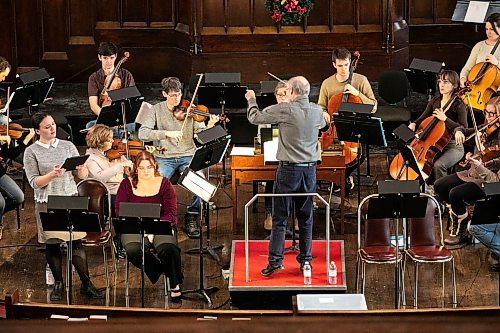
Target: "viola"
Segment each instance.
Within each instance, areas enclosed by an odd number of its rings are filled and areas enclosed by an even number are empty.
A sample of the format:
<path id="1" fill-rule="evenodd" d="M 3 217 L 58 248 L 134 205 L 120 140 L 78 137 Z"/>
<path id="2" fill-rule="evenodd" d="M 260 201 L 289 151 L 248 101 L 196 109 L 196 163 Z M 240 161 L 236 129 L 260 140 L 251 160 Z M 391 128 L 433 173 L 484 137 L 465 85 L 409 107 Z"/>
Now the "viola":
<path id="1" fill-rule="evenodd" d="M 487 124 L 486 128 L 481 138 L 482 142 L 486 142 L 487 138 L 492 134 L 496 132 L 499 127 L 500 129 L 500 121 L 499 117 L 496 117 L 495 120 Z"/>
<path id="2" fill-rule="evenodd" d="M 333 119 L 333 114 L 337 112 L 341 104 L 346 102 L 353 103 L 362 103 L 361 97 L 342 92 L 331 97 L 328 102 L 328 112 L 330 116 L 330 119 Z M 354 167 L 357 162 L 357 157 L 358 151 L 361 155 L 361 147 L 358 147 L 358 143 L 348 142 L 344 142 L 343 147 L 343 151 L 346 167 Z M 327 150 L 334 146 L 334 142 L 337 138 L 335 127 L 333 121 L 331 120 L 329 129 L 322 133 L 321 141 L 322 149 Z M 348 77 L 347 83 L 351 83 L 353 74 L 360 59 L 360 54 L 357 50 L 353 55 L 353 59 L 350 68 L 349 79 Z"/>
<path id="3" fill-rule="evenodd" d="M 29 131 L 31 130 L 27 128 L 23 128 L 20 124 L 14 123 L 10 123 L 7 132 L 7 125 L 4 124 L 0 125 L 0 135 L 9 135 L 12 139 L 16 139 L 16 140 L 22 137 L 23 133 L 31 132 Z"/>
<path id="4" fill-rule="evenodd" d="M 443 150 L 450 141 L 452 136 L 446 129 L 445 123 L 434 116 L 430 116 L 422 121 L 416 132 L 416 138 L 411 142 L 410 146 L 416 159 L 419 169 L 427 175 L 431 174 L 436 155 Z M 410 168 L 407 168 L 401 153 L 395 156 L 391 163 L 389 172 L 392 178 L 396 180 L 416 180 L 419 175 Z M 466 85 L 467 86 L 454 93 L 448 102 L 442 108 L 446 112 L 453 102 L 460 97 L 466 92 L 470 90 L 470 86 Z"/>
<path id="5" fill-rule="evenodd" d="M 117 73 L 123 63 L 129 59 L 130 53 L 128 52 L 124 52 L 124 56 L 118 63 L 115 67 L 111 74 L 107 76 L 104 83 L 104 87 L 100 95 L 101 106 L 106 106 L 111 104 L 112 100 L 109 98 L 108 91 L 112 90 L 121 89 L 122 85 L 121 79 Z"/>
<path id="6" fill-rule="evenodd" d="M 497 145 L 489 147 L 486 148 L 482 151 L 470 157 L 474 159 L 480 158 L 484 165 L 486 166 L 489 164 L 488 162 L 496 158 L 500 157 L 500 146 Z M 470 160 L 466 160 L 458 164 L 461 166 L 464 167 L 470 164 Z"/>
<path id="7" fill-rule="evenodd" d="M 187 100 L 181 100 L 180 104 L 174 108 L 173 112 L 176 119 L 180 121 L 184 121 L 186 117 L 193 118 L 194 121 L 199 122 L 204 122 L 210 115 L 209 111 L 207 107 L 203 105 L 192 105 L 190 108 L 191 103 Z M 219 116 L 220 121 L 224 122 L 228 122 L 229 120 L 224 114 Z"/>
<path id="8" fill-rule="evenodd" d="M 111 148 L 105 152 L 106 156 L 111 160 L 120 158 L 122 156 L 127 155 L 127 151 L 129 156 L 136 156 L 142 151 L 146 149 L 143 143 L 139 141 L 134 141 L 130 140 L 127 142 L 123 142 L 118 139 L 114 139 Z"/>
<path id="9" fill-rule="evenodd" d="M 472 87 L 471 92 L 467 95 L 461 96 L 465 104 L 479 110 L 484 110 L 487 103 L 500 86 L 500 69 L 496 66 L 488 62 L 482 62 L 473 66 L 468 75 L 467 80 Z M 494 54 L 500 43 L 500 38 L 498 38 L 490 54 Z"/>

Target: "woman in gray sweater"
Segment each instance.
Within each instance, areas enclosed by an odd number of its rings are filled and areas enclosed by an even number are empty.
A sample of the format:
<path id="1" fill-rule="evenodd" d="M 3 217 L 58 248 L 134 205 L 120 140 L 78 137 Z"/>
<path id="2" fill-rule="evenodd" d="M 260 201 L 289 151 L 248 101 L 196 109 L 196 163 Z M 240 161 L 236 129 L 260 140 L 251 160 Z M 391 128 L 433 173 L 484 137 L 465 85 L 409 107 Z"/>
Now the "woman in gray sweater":
<path id="1" fill-rule="evenodd" d="M 34 190 L 35 202 L 35 211 L 38 230 L 38 242 L 46 244 L 46 259 L 54 277 L 55 283 L 50 297 L 51 301 L 57 301 L 62 299 L 64 287 L 62 273 L 62 256 L 60 244 L 69 241 L 69 232 L 62 232 L 44 231 L 41 225 L 40 212 L 47 212 L 47 200 L 49 195 L 55 195 L 72 196 L 77 194 L 77 187 L 72 173 L 60 167 L 67 158 L 80 155 L 72 142 L 56 139 L 56 125 L 53 118 L 45 112 L 37 112 L 32 117 L 32 124 L 39 139 L 25 150 L 24 159 L 24 166 L 29 183 Z M 87 260 L 81 239 L 86 236 L 86 232 L 73 232 L 73 238 L 72 245 L 73 249 L 72 262 L 82 282 L 80 292 L 93 298 L 104 298 L 103 292 L 94 287 L 89 276 Z M 88 171 L 85 165 L 77 166 L 76 174 L 81 180 L 88 177 Z"/>

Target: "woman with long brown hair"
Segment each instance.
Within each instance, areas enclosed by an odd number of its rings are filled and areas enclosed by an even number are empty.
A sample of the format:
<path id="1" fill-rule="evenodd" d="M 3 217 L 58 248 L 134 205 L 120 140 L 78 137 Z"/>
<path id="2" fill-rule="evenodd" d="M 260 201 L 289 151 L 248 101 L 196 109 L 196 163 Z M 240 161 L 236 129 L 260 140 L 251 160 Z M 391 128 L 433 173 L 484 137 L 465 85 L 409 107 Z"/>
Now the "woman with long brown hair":
<path id="1" fill-rule="evenodd" d="M 177 223 L 177 203 L 175 190 L 169 180 L 165 177 L 161 176 L 158 170 L 158 164 L 151 153 L 144 151 L 135 157 L 134 163 L 129 177 L 121 182 L 116 195 L 115 208 L 116 216 L 119 216 L 119 207 L 121 202 L 144 203 L 154 203 L 161 204 L 160 219 L 166 223 L 171 223 L 173 231 L 171 235 L 153 235 L 145 239 L 146 244 L 145 259 L 145 273 L 153 284 L 157 282 L 162 273 L 166 274 L 172 287 L 171 298 L 173 302 L 181 300 L 181 290 L 180 285 L 184 279 L 181 269 L 181 261 L 180 250 L 177 244 L 177 232 L 175 227 Z M 121 239 L 129 261 L 140 269 L 142 261 L 142 254 L 140 242 L 140 235 L 130 234 L 122 234 Z M 147 249 L 154 248 L 156 252 L 156 256 Z"/>

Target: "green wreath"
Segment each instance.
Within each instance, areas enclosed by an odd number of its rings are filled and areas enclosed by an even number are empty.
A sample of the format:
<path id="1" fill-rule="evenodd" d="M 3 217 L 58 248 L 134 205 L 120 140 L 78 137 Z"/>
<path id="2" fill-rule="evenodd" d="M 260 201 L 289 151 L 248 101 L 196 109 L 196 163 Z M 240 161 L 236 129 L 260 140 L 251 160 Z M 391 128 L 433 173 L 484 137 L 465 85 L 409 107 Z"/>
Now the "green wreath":
<path id="1" fill-rule="evenodd" d="M 272 20 L 279 23 L 283 25 L 290 25 L 294 24 L 299 23 L 303 20 L 303 18 L 307 17 L 313 8 L 314 4 L 313 0 L 266 0 L 265 6 L 270 15 Z"/>

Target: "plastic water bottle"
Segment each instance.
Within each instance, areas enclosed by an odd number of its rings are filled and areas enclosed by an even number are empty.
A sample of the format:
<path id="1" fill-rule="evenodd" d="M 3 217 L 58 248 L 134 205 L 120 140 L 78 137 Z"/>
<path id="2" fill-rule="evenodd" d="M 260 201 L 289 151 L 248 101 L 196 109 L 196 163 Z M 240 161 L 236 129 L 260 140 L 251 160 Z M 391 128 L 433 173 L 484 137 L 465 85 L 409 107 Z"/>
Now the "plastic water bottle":
<path id="1" fill-rule="evenodd" d="M 336 265 L 334 261 L 331 261 L 328 268 L 328 280 L 330 284 L 336 284 L 337 282 L 337 269 Z"/>
<path id="2" fill-rule="evenodd" d="M 54 285 L 55 282 L 54 279 L 52 272 L 48 264 L 46 266 L 46 282 L 47 286 L 51 286 Z"/>
<path id="3" fill-rule="evenodd" d="M 311 285 L 312 281 L 312 270 L 309 262 L 307 260 L 304 264 L 303 269 L 304 285 Z"/>

